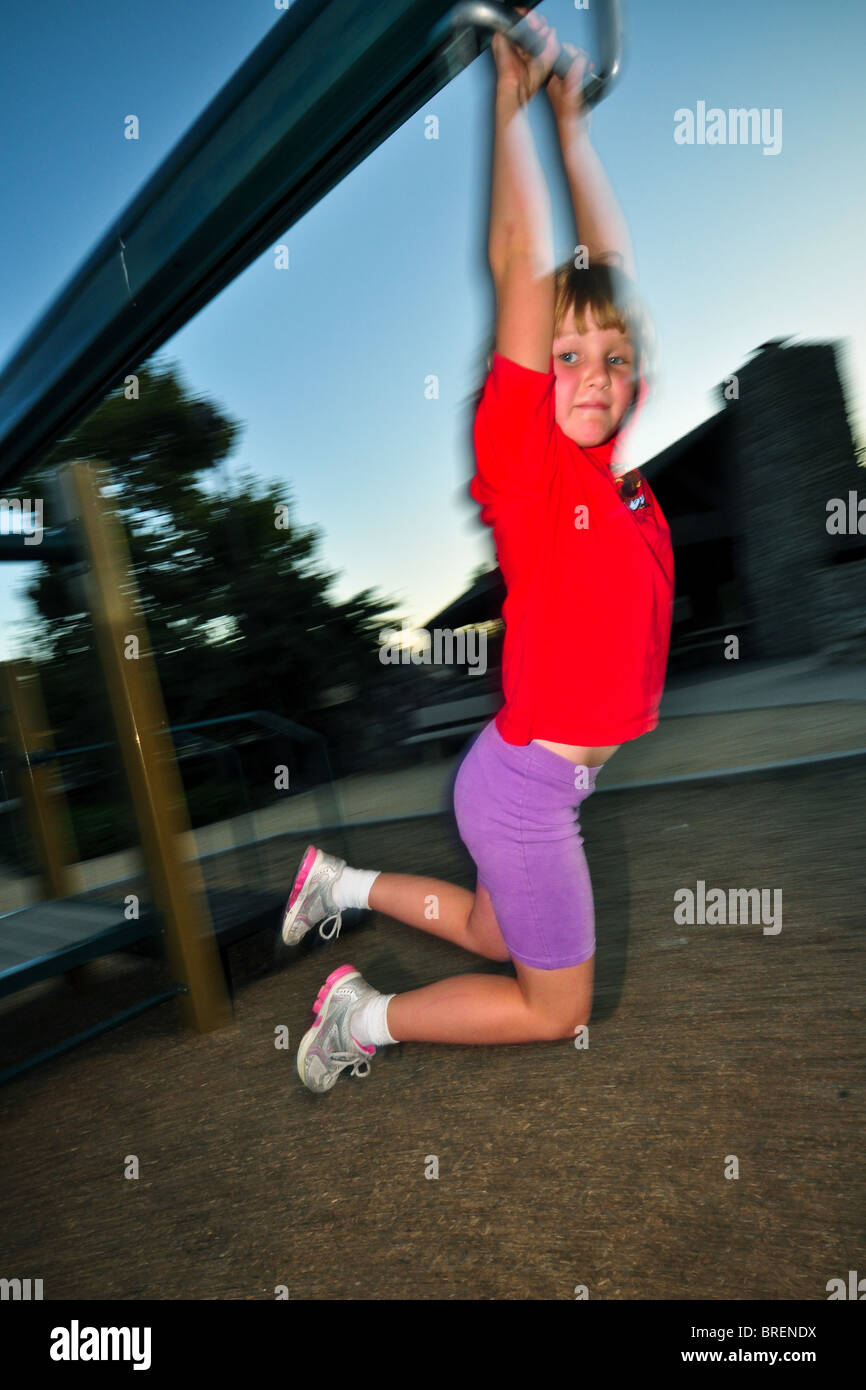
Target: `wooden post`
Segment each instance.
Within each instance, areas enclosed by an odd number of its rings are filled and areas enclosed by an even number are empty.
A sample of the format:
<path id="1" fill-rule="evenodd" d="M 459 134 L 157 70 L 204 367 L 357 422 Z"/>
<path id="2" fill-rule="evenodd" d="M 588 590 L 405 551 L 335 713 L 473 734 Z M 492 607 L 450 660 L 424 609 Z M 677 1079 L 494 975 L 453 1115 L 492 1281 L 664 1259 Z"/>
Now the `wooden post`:
<path id="1" fill-rule="evenodd" d="M 29 659 L 18 659 L 2 663 L 2 690 L 7 736 L 16 764 L 16 784 L 23 803 L 31 840 L 35 848 L 43 896 L 49 899 L 67 897 L 74 891 L 68 867 L 75 860 L 73 832 L 61 780 L 57 775 L 56 763 L 33 763 L 30 758 L 33 753 L 54 751 L 54 744 L 44 705 L 38 671 Z"/>
<path id="2" fill-rule="evenodd" d="M 231 1023 L 231 1011 L 199 864 L 180 857 L 183 838 L 192 839 L 189 818 L 156 668 L 148 638 L 126 536 L 113 508 L 100 493 L 100 484 L 110 481 L 96 463 L 76 462 L 65 466 L 58 474 L 69 522 L 76 526 L 89 568 L 85 578 L 96 636 L 155 905 L 166 923 L 166 955 L 176 980 L 185 985 L 188 993 L 178 996 L 184 1024 L 204 1033 Z"/>

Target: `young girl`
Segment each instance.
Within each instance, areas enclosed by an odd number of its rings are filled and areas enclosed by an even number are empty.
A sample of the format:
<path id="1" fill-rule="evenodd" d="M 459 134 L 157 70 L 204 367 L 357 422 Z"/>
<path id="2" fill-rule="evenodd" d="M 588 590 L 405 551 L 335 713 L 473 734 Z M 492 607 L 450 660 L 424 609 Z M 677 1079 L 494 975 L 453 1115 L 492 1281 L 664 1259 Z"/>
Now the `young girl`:
<path id="1" fill-rule="evenodd" d="M 402 1040 L 476 1045 L 570 1038 L 590 1018 L 595 954 L 594 905 L 577 810 L 594 789 L 599 770 L 622 743 L 656 728 L 669 644 L 673 593 L 673 566 L 669 528 L 647 483 L 636 470 L 617 481 L 611 468 L 616 438 L 646 391 L 642 367 L 645 346 L 638 306 L 623 294 L 634 272 L 628 233 L 588 137 L 587 119 L 580 98 L 585 56 L 576 54 L 566 80 L 549 74 L 559 51 L 554 32 L 533 12 L 528 20 L 546 41 L 543 55 L 533 59 L 497 33 L 491 41 L 497 68 L 496 121 L 489 256 L 497 297 L 496 344 L 474 420 L 476 471 L 470 490 L 493 534 L 504 581 L 503 707 L 471 743 L 454 782 L 454 808 L 460 835 L 479 869 L 476 893 L 433 878 L 355 869 L 311 845 L 306 849 L 287 904 L 281 935 L 291 945 L 318 923 L 325 939 L 338 935 L 344 908 L 367 906 L 491 960 L 512 961 L 516 975 L 466 974 L 399 995 L 378 992 L 348 963 L 333 970 L 320 990 L 296 1059 L 300 1078 L 312 1091 L 327 1092 L 345 1067 L 365 1076 L 376 1049 Z M 552 268 L 552 227 L 546 189 L 534 149 L 525 105 L 544 83 L 554 110 L 579 231 L 590 265 Z M 624 276 L 603 262 L 613 253 L 623 261 Z"/>

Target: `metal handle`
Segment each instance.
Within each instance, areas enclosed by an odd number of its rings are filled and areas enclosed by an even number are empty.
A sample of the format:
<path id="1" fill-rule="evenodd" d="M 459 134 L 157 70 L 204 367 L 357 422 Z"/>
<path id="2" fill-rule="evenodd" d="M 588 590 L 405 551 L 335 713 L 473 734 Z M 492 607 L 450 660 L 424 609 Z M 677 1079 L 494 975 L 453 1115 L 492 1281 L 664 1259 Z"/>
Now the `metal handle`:
<path id="1" fill-rule="evenodd" d="M 524 17 L 508 6 L 487 0 L 461 0 L 437 24 L 431 34 L 431 42 L 447 41 L 453 54 L 454 75 L 483 50 L 476 29 L 503 32 L 509 40 L 535 56 L 543 52 L 544 42 Z M 600 72 L 585 75 L 581 93 L 582 104 L 588 108 L 597 103 L 607 92 L 620 71 L 622 48 L 622 26 L 620 0 L 596 0 L 594 8 L 600 52 Z M 553 72 L 562 79 L 568 75 L 573 59 L 562 50 L 554 64 Z M 471 43 L 476 52 L 469 57 L 467 50 Z"/>

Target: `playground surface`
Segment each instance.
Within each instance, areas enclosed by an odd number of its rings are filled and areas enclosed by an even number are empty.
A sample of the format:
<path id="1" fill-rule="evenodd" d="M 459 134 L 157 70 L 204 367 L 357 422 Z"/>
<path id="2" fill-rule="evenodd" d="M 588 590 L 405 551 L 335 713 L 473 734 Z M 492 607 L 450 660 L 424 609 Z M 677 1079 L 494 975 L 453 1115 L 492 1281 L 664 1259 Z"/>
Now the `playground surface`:
<path id="1" fill-rule="evenodd" d="M 4 1181 L 0 1205 L 6 1271 L 41 1277 L 46 1299 L 272 1299 L 283 1284 L 293 1299 L 572 1299 L 581 1284 L 593 1299 L 826 1299 L 826 1281 L 855 1268 L 863 1243 L 862 1095 L 866 765 L 853 761 L 708 784 L 655 787 L 589 798 L 581 813 L 596 902 L 598 945 L 595 1002 L 585 1051 L 563 1042 L 499 1047 L 406 1044 L 380 1050 L 366 1079 L 343 1075 L 329 1096 L 313 1096 L 296 1077 L 295 1052 L 317 990 L 328 971 L 349 960 L 378 988 L 398 992 L 458 972 L 509 971 L 375 913 L 367 914 L 336 943 L 305 942 L 289 960 L 277 961 L 267 932 L 232 947 L 236 1018 L 228 1030 L 203 1036 L 184 1032 L 173 1004 L 147 1014 L 26 1075 L 0 1091 Z M 35 987 L 0 1011 L 0 1052 L 8 1063 L 22 1037 L 50 1041 L 151 991 L 166 979 L 160 962 L 121 954 L 95 963 L 88 994 L 76 996 L 62 978 Z M 350 828 L 349 841 L 356 865 L 427 874 L 474 887 L 473 866 L 448 815 Z M 709 887 L 760 886 L 782 892 L 782 930 L 770 935 L 759 924 L 681 925 L 674 922 L 674 892 L 701 879 Z M 286 833 L 263 846 L 266 887 L 288 885 L 307 838 Z M 241 852 L 207 861 L 208 884 L 251 882 L 253 871 Z M 288 1051 L 273 1045 L 279 1027 L 289 1029 Z M 138 1179 L 123 1176 L 131 1154 L 139 1159 Z"/>

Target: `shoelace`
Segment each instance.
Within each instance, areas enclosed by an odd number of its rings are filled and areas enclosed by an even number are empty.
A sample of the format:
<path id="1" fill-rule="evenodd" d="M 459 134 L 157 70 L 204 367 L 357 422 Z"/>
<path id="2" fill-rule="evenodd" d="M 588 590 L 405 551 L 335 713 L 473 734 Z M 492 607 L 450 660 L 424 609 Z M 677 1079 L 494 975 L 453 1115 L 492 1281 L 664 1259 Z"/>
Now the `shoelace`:
<path id="1" fill-rule="evenodd" d="M 332 1061 L 340 1062 L 344 1066 L 354 1062 L 351 1075 L 362 1077 L 368 1076 L 370 1069 L 370 1064 L 368 1059 L 364 1058 L 359 1058 L 355 1052 L 332 1052 L 328 1054 Z M 366 1067 L 364 1071 L 359 1070 L 362 1067 Z"/>
<path id="2" fill-rule="evenodd" d="M 339 936 L 342 923 L 342 910 L 339 910 L 323 919 L 319 926 L 319 933 L 321 938 L 327 941 Z M 326 933 L 323 929 L 326 922 L 334 920 L 334 926 L 333 931 Z"/>

